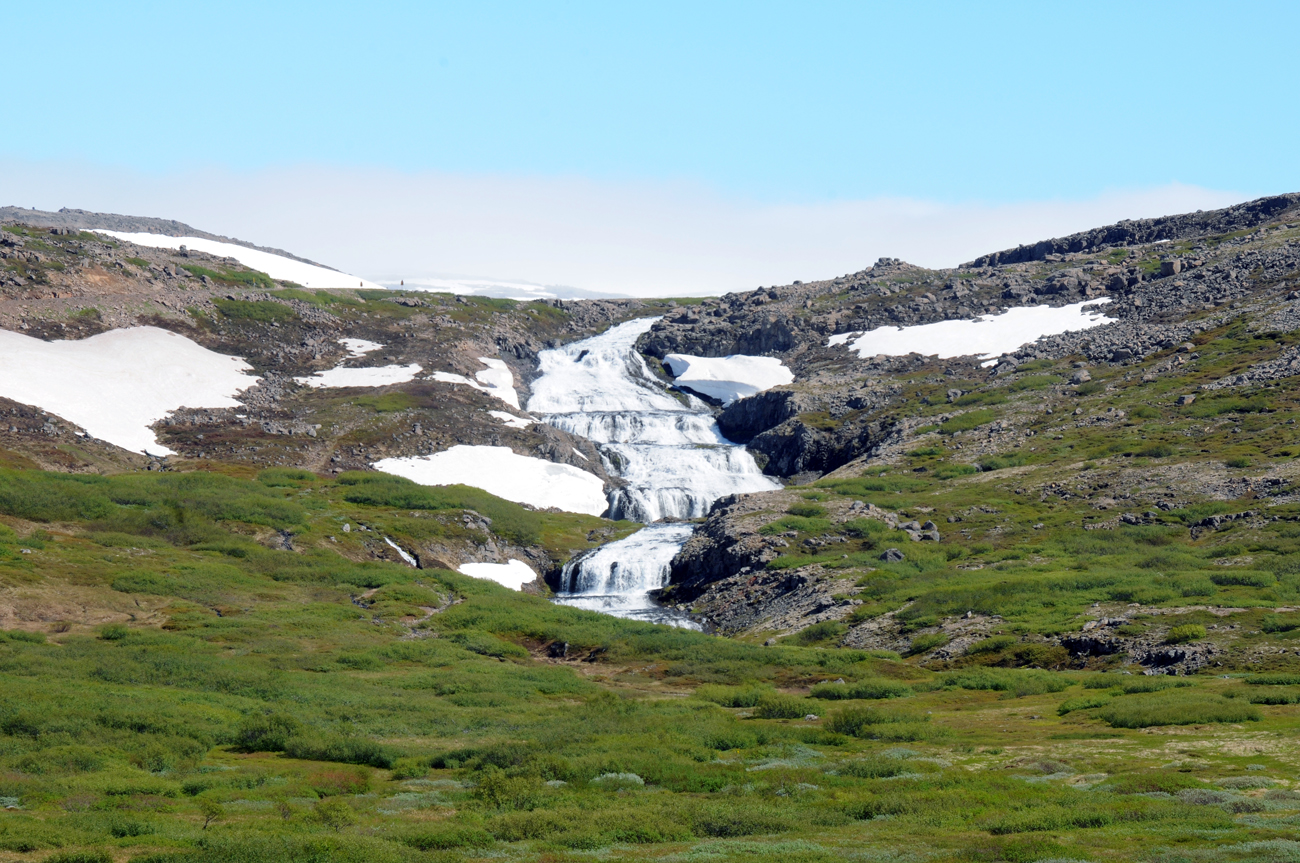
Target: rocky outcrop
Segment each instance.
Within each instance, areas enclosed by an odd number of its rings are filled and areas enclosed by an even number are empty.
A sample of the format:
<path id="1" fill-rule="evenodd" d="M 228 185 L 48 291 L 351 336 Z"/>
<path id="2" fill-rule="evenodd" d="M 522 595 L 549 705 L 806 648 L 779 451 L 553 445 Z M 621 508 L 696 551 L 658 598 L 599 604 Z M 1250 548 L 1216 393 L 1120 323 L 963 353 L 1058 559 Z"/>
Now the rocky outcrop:
<path id="1" fill-rule="evenodd" d="M 726 497 L 717 502 L 707 518 L 672 561 L 670 584 L 662 593 L 661 601 L 694 609 L 721 631 L 795 630 L 826 619 L 838 619 L 850 613 L 857 602 L 845 596 L 858 590 L 851 581 L 820 565 L 768 570 L 767 565 L 789 548 L 794 533 L 764 533 L 763 528 L 784 515 L 787 508 L 808 503 L 799 492 L 777 491 Z M 891 528 L 903 528 L 898 515 L 859 501 L 839 500 L 818 503 L 825 519 L 838 526 L 860 518 L 877 519 Z M 829 534 L 809 539 L 798 549 L 809 553 L 861 551 L 868 546 L 833 529 Z"/>
<path id="2" fill-rule="evenodd" d="M 826 427 L 819 427 L 796 417 L 754 437 L 747 445 L 761 459 L 764 472 L 772 476 L 793 477 L 805 474 L 824 474 L 867 454 L 889 439 L 894 429 L 894 422 L 889 419 L 872 420 L 867 417 L 857 417 Z"/>
<path id="3" fill-rule="evenodd" d="M 1101 250 L 1107 248 L 1189 239 L 1250 229 L 1283 216 L 1289 211 L 1300 209 L 1300 194 L 1288 194 L 1263 198 L 1219 210 L 1147 219 L 1125 220 L 1116 224 L 981 256 L 965 266 L 980 267 L 1046 260 L 1048 256 Z"/>

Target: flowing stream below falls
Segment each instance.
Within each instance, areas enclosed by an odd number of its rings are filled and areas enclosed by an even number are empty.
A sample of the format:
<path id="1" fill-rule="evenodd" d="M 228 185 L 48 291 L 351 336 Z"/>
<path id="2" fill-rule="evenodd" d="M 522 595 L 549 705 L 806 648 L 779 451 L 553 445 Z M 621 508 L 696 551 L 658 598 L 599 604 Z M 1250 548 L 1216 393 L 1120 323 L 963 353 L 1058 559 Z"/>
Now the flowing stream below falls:
<path id="1" fill-rule="evenodd" d="M 649 592 L 667 586 L 671 561 L 695 528 L 678 520 L 703 517 L 715 500 L 730 494 L 778 489 L 780 484 L 763 475 L 748 451 L 722 437 L 707 404 L 690 395 L 679 397 L 653 375 L 634 345 L 658 318 L 645 318 L 622 323 L 603 334 L 539 353 L 540 377 L 534 381 L 527 409 L 554 426 L 594 441 L 600 451 L 606 471 L 627 483 L 609 494 L 610 518 L 639 521 L 648 525 L 638 532 L 575 557 L 563 569 L 557 602 L 626 617 L 699 628 L 683 614 L 654 603 Z"/>

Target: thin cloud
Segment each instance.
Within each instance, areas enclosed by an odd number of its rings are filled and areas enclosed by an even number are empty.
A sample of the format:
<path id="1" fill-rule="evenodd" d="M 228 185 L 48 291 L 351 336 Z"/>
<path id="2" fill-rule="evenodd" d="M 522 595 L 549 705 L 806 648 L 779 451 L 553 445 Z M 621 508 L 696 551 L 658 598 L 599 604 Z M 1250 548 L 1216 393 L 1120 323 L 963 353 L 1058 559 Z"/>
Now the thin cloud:
<path id="1" fill-rule="evenodd" d="M 1174 184 L 1145 189 L 1107 192 L 1086 200 L 955 204 L 896 198 L 791 204 L 745 200 L 692 184 L 603 183 L 575 177 L 470 176 L 305 166 L 250 172 L 211 170 L 156 176 L 98 166 L 10 161 L 0 176 L 0 203 L 51 209 L 66 207 L 178 219 L 205 230 L 279 248 L 375 281 L 441 284 L 499 283 L 648 296 L 722 292 L 830 277 L 864 268 L 880 257 L 898 257 L 926 267 L 949 267 L 988 252 L 1117 221 L 1219 207 L 1246 199 L 1249 195 Z"/>

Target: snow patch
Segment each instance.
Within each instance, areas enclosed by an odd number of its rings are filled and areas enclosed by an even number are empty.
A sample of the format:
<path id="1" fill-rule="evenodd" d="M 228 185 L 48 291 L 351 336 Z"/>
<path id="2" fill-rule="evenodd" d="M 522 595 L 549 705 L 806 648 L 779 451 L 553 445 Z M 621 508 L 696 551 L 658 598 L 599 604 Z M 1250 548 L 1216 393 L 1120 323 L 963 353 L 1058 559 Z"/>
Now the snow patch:
<path id="1" fill-rule="evenodd" d="M 182 246 L 216 256 L 233 258 L 246 267 L 262 272 L 276 280 L 289 281 L 309 288 L 363 288 L 383 290 L 383 286 L 334 270 L 235 244 L 194 237 L 173 237 L 149 233 L 127 232 L 93 229 L 95 233 L 103 234 L 141 246 L 156 248 L 178 249 Z"/>
<path id="2" fill-rule="evenodd" d="M 348 352 L 348 358 L 358 358 L 368 353 L 384 348 L 383 344 L 377 343 L 362 339 L 348 338 L 343 338 L 338 341 Z"/>
<path id="3" fill-rule="evenodd" d="M 589 458 L 576 448 L 571 447 L 574 454 L 580 458 L 585 461 L 589 461 Z"/>
<path id="4" fill-rule="evenodd" d="M 376 469 L 403 477 L 424 485 L 463 484 L 481 489 L 504 499 L 541 508 L 556 507 L 562 510 L 600 516 L 607 508 L 603 480 L 576 467 L 516 454 L 507 447 L 471 445 L 457 445 L 433 455 L 384 459 L 372 464 Z"/>
<path id="5" fill-rule="evenodd" d="M 778 358 L 741 355 L 733 355 L 723 358 L 710 358 L 679 354 L 667 354 L 662 363 L 674 376 L 677 385 L 717 400 L 727 405 L 737 400 L 780 385 L 791 383 L 794 379 L 793 373 Z"/>
<path id="6" fill-rule="evenodd" d="M 466 385 L 498 398 L 515 408 L 521 409 L 517 393 L 513 386 L 513 375 L 503 360 L 480 357 L 480 361 L 489 367 L 477 372 L 474 380 L 458 374 L 439 371 L 433 372 L 431 376 L 433 380 L 446 383 Z"/>
<path id="7" fill-rule="evenodd" d="M 494 410 L 487 412 L 492 416 L 500 420 L 509 427 L 522 429 L 527 427 L 534 423 L 533 419 L 517 417 L 507 412 Z"/>
<path id="8" fill-rule="evenodd" d="M 422 367 L 416 364 L 358 368 L 341 366 L 307 377 L 295 377 L 295 382 L 315 388 L 372 387 L 387 386 L 411 381 L 422 371 Z"/>
<path id="9" fill-rule="evenodd" d="M 480 357 L 480 362 L 484 363 L 488 368 L 477 372 L 475 376 L 477 380 L 486 386 L 489 393 L 518 409 L 520 406 L 517 393 L 513 386 L 513 375 L 503 360 Z"/>
<path id="10" fill-rule="evenodd" d="M 524 584 L 537 580 L 537 573 L 525 563 L 516 559 L 511 559 L 506 564 L 484 563 L 469 563 L 463 564 L 457 569 L 461 573 L 472 577 L 491 580 L 514 590 L 520 590 Z"/>
<path id="11" fill-rule="evenodd" d="M 1113 322 L 1098 306 L 1111 301 L 1103 297 L 1057 308 L 1045 305 L 1012 308 L 999 315 L 985 315 L 973 320 L 950 320 L 908 327 L 882 327 L 870 331 L 837 334 L 829 338 L 828 347 L 846 344 L 863 359 L 877 355 L 902 356 L 913 353 L 945 359 L 973 355 L 986 359 L 1008 353 L 1044 337 L 1083 330 Z"/>
<path id="12" fill-rule="evenodd" d="M 90 435 L 131 451 L 168 456 L 175 452 L 159 444 L 150 426 L 177 408 L 229 408 L 242 406 L 233 396 L 261 380 L 246 374 L 253 369 L 242 358 L 215 353 L 180 335 L 153 326 L 112 330 L 86 339 L 48 342 L 10 331 L 0 329 L 0 396 L 41 408 L 85 428 Z"/>

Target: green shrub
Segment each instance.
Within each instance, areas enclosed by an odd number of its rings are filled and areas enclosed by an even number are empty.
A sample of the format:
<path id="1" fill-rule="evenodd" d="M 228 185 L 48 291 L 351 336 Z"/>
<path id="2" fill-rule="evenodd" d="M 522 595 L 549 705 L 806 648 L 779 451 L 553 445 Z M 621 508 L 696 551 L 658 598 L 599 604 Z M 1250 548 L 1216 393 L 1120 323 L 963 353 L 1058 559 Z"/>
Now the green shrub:
<path id="1" fill-rule="evenodd" d="M 129 628 L 123 624 L 117 623 L 104 625 L 100 630 L 99 636 L 102 640 L 109 641 L 118 641 L 127 637 L 130 633 Z"/>
<path id="2" fill-rule="evenodd" d="M 1275 613 L 1265 618 L 1261 625 L 1261 630 L 1269 633 L 1288 632 L 1300 628 L 1300 615 L 1280 613 Z"/>
<path id="3" fill-rule="evenodd" d="M 420 485 L 403 478 L 381 473 L 347 472 L 339 475 L 338 482 L 347 489 L 343 497 L 347 502 L 405 510 L 472 510 L 492 519 L 493 532 L 523 546 L 536 544 L 541 537 L 542 519 L 540 514 L 475 488 L 459 485 L 433 487 Z"/>
<path id="4" fill-rule="evenodd" d="M 860 539 L 865 539 L 877 534 L 886 533 L 889 529 L 886 524 L 876 519 L 853 519 L 842 524 L 841 529 L 848 535 Z"/>
<path id="5" fill-rule="evenodd" d="M 944 464 L 934 469 L 930 476 L 938 480 L 944 480 L 964 476 L 972 475 L 981 472 L 978 466 L 966 464 Z"/>
<path id="6" fill-rule="evenodd" d="M 789 817 L 778 811 L 752 803 L 718 803 L 701 801 L 699 805 L 691 806 L 687 813 L 692 831 L 698 836 L 724 838 L 785 832 L 792 827 Z"/>
<path id="7" fill-rule="evenodd" d="M 291 716 L 284 714 L 271 714 L 248 717 L 243 720 L 235 733 L 235 748 L 245 752 L 280 752 L 285 750 L 290 739 L 302 733 L 303 728 L 300 722 Z"/>
<path id="8" fill-rule="evenodd" d="M 1183 725 L 1217 723 L 1236 723 L 1259 720 L 1261 715 L 1258 709 L 1250 704 L 1198 692 L 1181 692 L 1176 690 L 1158 694 L 1125 696 L 1115 699 L 1098 713 L 1098 717 L 1113 727 L 1126 728 L 1140 728 L 1164 725 Z"/>
<path id="9" fill-rule="evenodd" d="M 471 849 L 487 849 L 495 842 L 490 833 L 480 828 L 467 826 L 446 825 L 399 836 L 397 840 L 410 847 L 423 852 L 449 850 L 462 848 Z"/>
<path id="10" fill-rule="evenodd" d="M 1027 390 L 1042 389 L 1061 382 L 1062 378 L 1052 375 L 1029 375 L 1012 382 L 1008 387 L 1009 390 L 1016 392 Z"/>
<path id="11" fill-rule="evenodd" d="M 965 412 L 942 423 L 938 430 L 940 434 L 951 435 L 963 431 L 970 430 L 993 421 L 997 418 L 997 414 L 991 410 L 982 409 Z"/>
<path id="12" fill-rule="evenodd" d="M 928 716 L 864 706 L 846 708 L 831 713 L 825 723 L 825 728 L 832 732 L 851 736 L 864 737 L 870 736 L 876 726 L 892 724 L 929 722 Z"/>
<path id="13" fill-rule="evenodd" d="M 1077 386 L 1075 390 L 1076 394 L 1080 396 L 1088 396 L 1103 392 L 1106 388 L 1105 382 L 1097 381 L 1090 381 Z"/>
<path id="14" fill-rule="evenodd" d="M 525 658 L 529 655 L 526 649 L 487 632 L 471 630 L 454 633 L 449 636 L 449 640 L 476 654 L 493 657 L 506 657 Z"/>
<path id="15" fill-rule="evenodd" d="M 1300 703 L 1300 689 L 1276 689 L 1271 688 L 1262 690 L 1254 690 L 1247 693 L 1247 700 L 1253 704 L 1280 705 L 1287 705 Z"/>
<path id="16" fill-rule="evenodd" d="M 1194 682 L 1184 678 L 1165 675 L 1145 675 L 1132 677 L 1119 683 L 1120 688 L 1124 694 L 1133 694 L 1159 692 L 1171 689 L 1194 687 Z"/>
<path id="17" fill-rule="evenodd" d="M 297 315 L 292 308 L 282 303 L 271 301 L 252 301 L 217 299 L 213 303 L 226 318 L 253 321 L 262 323 L 285 322 L 295 319 Z"/>
<path id="18" fill-rule="evenodd" d="M 833 639 L 838 640 L 848 628 L 838 621 L 821 621 L 803 629 L 786 639 L 788 642 L 804 646 L 809 646 Z"/>
<path id="19" fill-rule="evenodd" d="M 1170 629 L 1165 639 L 1166 643 L 1173 644 L 1181 644 L 1196 641 L 1207 637 L 1207 629 L 1201 624 L 1183 624 Z"/>
<path id="20" fill-rule="evenodd" d="M 911 640 L 907 655 L 919 655 L 946 645 L 950 641 L 945 633 L 930 633 L 917 636 Z"/>
<path id="21" fill-rule="evenodd" d="M 386 769 L 390 768 L 399 756 L 376 742 L 362 738 L 346 737 L 323 738 L 312 736 L 294 736 L 285 741 L 284 750 L 286 756 L 301 759 L 365 765 Z"/>
<path id="22" fill-rule="evenodd" d="M 825 508 L 815 503 L 807 502 L 809 503 L 797 503 L 788 507 L 786 511 L 792 515 L 808 518 L 820 518 L 825 516 L 826 512 Z"/>
<path id="23" fill-rule="evenodd" d="M 1252 463 L 1250 459 L 1246 457 L 1234 457 L 1228 459 L 1224 462 L 1225 466 L 1229 468 L 1242 469 L 1250 467 Z"/>
<path id="24" fill-rule="evenodd" d="M 295 468 L 271 468 L 259 472 L 257 476 L 258 482 L 269 487 L 297 488 L 310 483 L 317 479 L 316 475 L 309 471 Z"/>
<path id="25" fill-rule="evenodd" d="M 881 757 L 867 757 L 846 762 L 837 766 L 837 771 L 840 775 L 851 776 L 856 778 L 871 779 L 889 778 L 913 771 L 904 759 Z"/>
<path id="26" fill-rule="evenodd" d="M 979 460 L 978 466 L 981 471 L 988 472 L 1019 466 L 1025 464 L 1027 460 L 1026 456 L 1019 454 L 1007 455 L 997 455 L 987 456 Z"/>
<path id="27" fill-rule="evenodd" d="M 1278 673 L 1264 674 L 1253 675 L 1245 679 L 1245 682 L 1250 685 L 1264 685 L 1273 686 L 1300 685 L 1300 674 Z"/>
<path id="28" fill-rule="evenodd" d="M 1048 671 L 1029 669 L 1011 669 L 977 668 L 942 674 L 938 679 L 939 685 L 974 690 L 988 690 L 1005 692 L 1016 697 L 1058 692 L 1068 687 L 1072 681 L 1068 678 Z"/>
<path id="29" fill-rule="evenodd" d="M 717 704 L 724 707 L 735 708 L 754 708 L 764 696 L 773 694 L 773 690 L 769 687 L 749 686 L 730 686 L 711 684 L 703 684 L 694 691 L 694 697 Z"/>
<path id="30" fill-rule="evenodd" d="M 1135 453 L 1138 457 L 1157 458 L 1166 458 L 1175 454 L 1176 451 L 1173 447 L 1166 444 L 1156 444 L 1142 448 Z"/>
<path id="31" fill-rule="evenodd" d="M 313 804 L 312 817 L 319 823 L 337 833 L 347 827 L 355 825 L 358 819 L 351 807 L 344 801 L 336 797 L 329 797 Z"/>
<path id="32" fill-rule="evenodd" d="M 100 849 L 65 851 L 57 852 L 45 858 L 45 863 L 114 863 L 112 856 L 106 850 Z"/>
<path id="33" fill-rule="evenodd" d="M 35 644 L 44 644 L 47 640 L 44 633 L 25 631 L 27 630 L 4 630 L 0 632 L 0 640 L 7 640 L 15 642 L 19 642 Z"/>
<path id="34" fill-rule="evenodd" d="M 768 693 L 759 698 L 754 715 L 764 719 L 789 719 L 802 718 L 809 713 L 808 705 L 804 699 L 794 696 L 775 693 Z"/>
<path id="35" fill-rule="evenodd" d="M 875 700 L 913 696 L 914 692 L 910 686 L 894 681 L 881 679 L 860 681 L 849 684 L 840 684 L 825 682 L 815 685 L 810 692 L 810 697 L 827 700 L 871 699 Z"/>
<path id="36" fill-rule="evenodd" d="M 1091 709 L 1107 705 L 1111 699 L 1110 695 L 1102 694 L 1096 694 L 1065 700 L 1057 708 L 1058 715 L 1064 716 L 1073 711 Z"/>
<path id="37" fill-rule="evenodd" d="M 538 806 L 542 798 L 543 785 L 537 777 L 511 776 L 497 766 L 490 765 L 480 773 L 473 796 L 489 807 L 501 810 L 531 810 Z"/>
<path id="38" fill-rule="evenodd" d="M 1276 584 L 1276 578 L 1270 573 L 1246 570 L 1248 571 L 1235 571 L 1215 572 L 1209 577 L 1216 585 L 1225 586 L 1270 587 Z"/>

